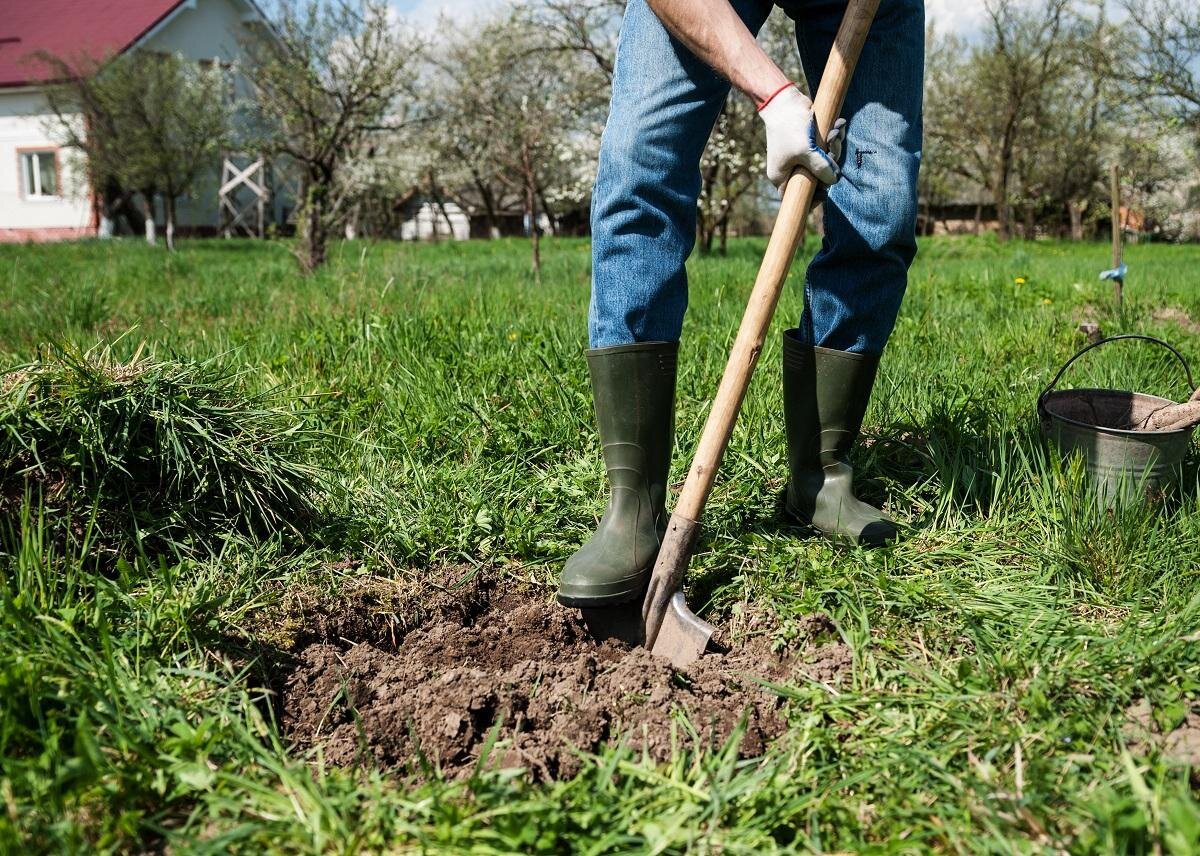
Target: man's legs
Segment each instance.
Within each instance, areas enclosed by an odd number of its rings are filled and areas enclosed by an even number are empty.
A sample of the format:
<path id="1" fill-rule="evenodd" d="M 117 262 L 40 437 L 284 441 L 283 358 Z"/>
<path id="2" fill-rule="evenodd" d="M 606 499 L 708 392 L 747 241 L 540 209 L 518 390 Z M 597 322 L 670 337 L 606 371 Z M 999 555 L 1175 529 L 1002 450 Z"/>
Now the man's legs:
<path id="1" fill-rule="evenodd" d="M 861 427 L 882 353 L 893 328 L 907 282 L 907 272 L 915 254 L 916 188 L 921 153 L 924 44 L 924 5 L 922 0 L 883 0 L 856 69 L 843 110 L 848 120 L 842 179 L 830 189 L 824 209 L 825 238 L 807 272 L 801 327 L 784 332 L 784 390 L 790 471 L 787 506 L 794 515 L 830 535 L 874 546 L 896 537 L 896 527 L 884 514 L 854 498 L 849 454 Z M 798 0 L 788 5 L 797 21 L 797 41 L 810 87 L 817 87 L 845 6 L 844 0 Z"/>
<path id="2" fill-rule="evenodd" d="M 830 189 L 824 208 L 825 240 L 807 272 L 800 338 L 805 344 L 876 356 L 882 353 L 894 325 L 907 282 L 907 271 L 916 253 L 917 176 L 921 158 L 924 45 L 924 0 L 883 0 L 851 82 L 843 110 L 847 124 L 842 180 Z M 832 0 L 813 0 L 798 4 L 797 42 L 811 89 L 817 87 L 846 3 Z"/>
<path id="3" fill-rule="evenodd" d="M 593 249 L 593 286 L 589 317 L 589 342 L 593 349 L 649 341 L 678 341 L 687 304 L 686 261 L 695 243 L 696 205 L 701 186 L 698 164 L 730 85 L 671 36 L 643 0 L 629 0 L 620 36 L 609 117 L 602 139 L 591 213 Z M 734 0 L 735 7 L 751 31 L 758 32 L 772 6 L 765 0 Z"/>
<path id="4" fill-rule="evenodd" d="M 644 590 L 667 521 L 664 509 L 673 436 L 675 356 L 687 302 L 686 260 L 693 248 L 700 181 L 699 160 L 730 86 L 671 36 L 643 0 L 629 0 L 620 36 L 609 119 L 604 132 L 592 207 L 593 285 L 589 316 L 589 365 L 598 425 L 610 487 L 610 501 L 594 536 L 567 562 L 560 581 L 559 600 L 568 606 L 593 607 L 617 604 L 634 599 Z M 733 0 L 748 27 L 757 33 L 771 8 L 766 0 Z"/>

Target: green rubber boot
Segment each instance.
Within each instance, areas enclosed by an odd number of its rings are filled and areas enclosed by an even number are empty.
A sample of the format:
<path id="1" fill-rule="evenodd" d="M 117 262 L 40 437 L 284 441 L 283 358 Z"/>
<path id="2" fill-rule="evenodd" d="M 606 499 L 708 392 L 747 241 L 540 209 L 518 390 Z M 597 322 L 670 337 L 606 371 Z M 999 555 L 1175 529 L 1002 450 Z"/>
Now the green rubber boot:
<path id="1" fill-rule="evenodd" d="M 590 350 L 587 354 L 599 434 L 609 481 L 610 499 L 593 537 L 567 561 L 560 580 L 558 600 L 566 606 L 581 608 L 612 606 L 635 600 L 645 590 L 666 526 L 665 502 L 674 428 L 674 401 L 678 343 L 654 342 Z"/>
<path id="2" fill-rule="evenodd" d="M 867 546 L 880 546 L 897 537 L 897 525 L 881 511 L 855 498 L 852 488 L 853 471 L 848 455 L 859 434 L 877 372 L 880 358 L 802 344 L 795 330 L 787 330 L 783 339 L 783 371 L 784 405 L 790 473 L 786 502 L 788 513 L 834 539 Z"/>

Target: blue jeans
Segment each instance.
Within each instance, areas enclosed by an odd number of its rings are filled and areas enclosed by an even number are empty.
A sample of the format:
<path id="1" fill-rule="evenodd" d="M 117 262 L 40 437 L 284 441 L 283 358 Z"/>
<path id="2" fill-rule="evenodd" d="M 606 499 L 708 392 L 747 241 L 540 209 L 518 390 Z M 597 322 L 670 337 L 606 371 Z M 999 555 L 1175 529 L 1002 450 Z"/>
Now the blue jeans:
<path id="1" fill-rule="evenodd" d="M 643 0 L 629 0 L 621 30 L 609 117 L 603 136 L 592 206 L 593 284 L 589 315 L 589 339 L 593 349 L 646 341 L 679 341 L 687 300 L 686 260 L 694 246 L 702 152 L 730 88 L 728 83 L 669 34 Z M 921 152 L 924 45 L 924 0 L 883 0 L 846 98 L 843 114 L 848 120 L 842 179 L 830 189 L 824 207 L 825 241 L 807 271 L 800 337 L 810 344 L 867 354 L 881 354 L 893 328 L 915 253 L 916 189 Z M 779 3 L 797 23 L 797 44 L 810 89 L 816 90 L 847 0 L 789 0 Z M 769 0 L 731 0 L 750 32 L 757 33 L 772 9 Z"/>

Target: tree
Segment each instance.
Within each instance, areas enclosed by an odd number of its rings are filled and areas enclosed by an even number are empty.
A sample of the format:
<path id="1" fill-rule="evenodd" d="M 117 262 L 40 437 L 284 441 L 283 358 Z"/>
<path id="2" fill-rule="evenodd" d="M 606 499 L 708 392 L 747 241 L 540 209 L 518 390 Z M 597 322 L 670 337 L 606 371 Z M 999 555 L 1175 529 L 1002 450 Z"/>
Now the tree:
<path id="1" fill-rule="evenodd" d="M 735 90 L 728 94 L 702 157 L 700 166 L 702 185 L 698 206 L 697 239 L 702 252 L 712 252 L 714 239 L 719 238 L 718 250 L 723 256 L 730 227 L 739 219 L 744 223 L 756 220 L 767 198 L 761 192 L 770 189 L 765 179 L 765 129 L 750 99 Z M 799 58 L 793 21 L 779 10 L 774 10 L 757 37 L 763 48 L 798 85 L 807 92 L 806 80 Z"/>
<path id="2" fill-rule="evenodd" d="M 88 58 L 72 61 L 48 55 L 40 55 L 61 82 L 47 89 L 47 97 L 67 144 L 86 154 L 88 179 L 101 200 L 102 216 L 110 222 L 137 191 L 142 197 L 147 240 L 155 243 L 155 198 L 162 199 L 166 222 L 167 249 L 174 249 L 177 201 L 192 191 L 199 176 L 216 168 L 216 158 L 227 148 L 230 136 L 231 104 L 227 72 L 214 63 L 206 68 L 173 55 L 135 52 L 102 61 Z"/>
<path id="3" fill-rule="evenodd" d="M 977 226 L 981 218 L 982 191 L 986 186 L 986 156 L 976 141 L 965 134 L 969 105 L 960 104 L 960 79 L 968 65 L 968 49 L 963 40 L 952 34 L 941 37 L 931 23 L 926 35 L 924 127 L 925 135 L 919 179 L 919 197 L 925 207 L 925 229 L 932 230 L 932 208 L 948 203 L 971 201 L 976 202 Z"/>
<path id="4" fill-rule="evenodd" d="M 1104 0 L 1040 0 L 1034 5 L 991 2 L 986 36 L 974 47 L 953 36 L 931 35 L 927 57 L 926 140 L 921 192 L 926 203 L 939 197 L 962 200 L 984 193 L 995 202 L 1003 236 L 1012 232 L 1017 213 L 1026 238 L 1047 231 L 1082 239 L 1099 220 L 1110 217 L 1108 177 L 1111 164 L 1121 164 L 1127 194 L 1163 235 L 1185 231 L 1188 225 L 1169 215 L 1170 201 L 1187 195 L 1179 185 L 1189 170 L 1188 158 L 1179 156 L 1171 126 L 1180 127 L 1179 104 L 1147 90 L 1146 77 L 1135 70 L 1146 65 L 1145 41 L 1125 23 L 1110 22 Z"/>
<path id="5" fill-rule="evenodd" d="M 271 36 L 253 38 L 245 43 L 252 67 L 249 77 L 260 142 L 266 153 L 292 161 L 301 175 L 301 192 L 297 212 L 297 258 L 304 273 L 311 273 L 325 263 L 328 241 L 343 222 L 356 193 L 348 166 L 365 159 L 374 139 L 381 134 L 398 132 L 406 127 L 415 95 L 413 78 L 422 52 L 419 39 L 395 25 L 386 3 L 375 0 L 332 2 L 308 0 L 301 5 L 284 2 Z"/>
<path id="6" fill-rule="evenodd" d="M 1161 103 L 1171 115 L 1185 124 L 1194 132 L 1200 132 L 1200 7 L 1192 0 L 1123 0 L 1135 37 L 1133 75 L 1144 95 Z"/>
<path id="7" fill-rule="evenodd" d="M 598 139 L 594 106 L 596 69 L 578 62 L 572 52 L 546 51 L 539 31 L 529 27 L 520 8 L 512 14 L 473 25 L 470 29 L 451 29 L 437 61 L 427 133 L 433 139 L 428 158 L 429 191 L 458 186 L 474 192 L 494 227 L 506 205 L 514 205 L 522 214 L 530 238 L 532 271 L 540 277 L 540 241 L 543 221 L 553 229 L 562 205 L 581 202 L 590 186 L 591 170 L 580 167 L 594 162 L 594 140 Z"/>
<path id="8" fill-rule="evenodd" d="M 1074 240 L 1082 240 L 1087 212 L 1101 213 L 1108 195 L 1109 153 L 1118 138 L 1143 124 L 1136 102 L 1130 98 L 1124 83 L 1122 29 L 1108 23 L 1104 0 L 1070 8 L 1061 27 L 1059 73 L 1043 82 L 1039 96 L 1031 101 L 1016 161 L 1017 188 L 1014 195 L 1023 212 L 1025 237 L 1032 237 L 1040 221 L 1059 234 L 1067 229 Z"/>
<path id="9" fill-rule="evenodd" d="M 1011 191 L 1018 146 L 1022 144 L 1022 137 L 1036 130 L 1034 115 L 1048 85 L 1062 75 L 1067 67 L 1066 56 L 1061 39 L 1070 0 L 1045 0 L 1036 7 L 1022 7 L 1013 0 L 986 0 L 988 27 L 988 45 L 976 54 L 975 97 L 991 115 L 988 139 L 991 143 L 990 174 L 987 181 L 997 211 L 999 237 L 1003 240 L 1012 235 Z"/>
<path id="10" fill-rule="evenodd" d="M 414 154 L 420 142 L 409 129 L 404 132 L 375 134 L 362 152 L 347 161 L 343 169 L 343 180 L 348 201 L 342 220 L 346 239 L 352 240 L 359 237 L 384 236 L 395 233 L 400 225 L 405 202 L 419 181 L 420 159 Z"/>
<path id="11" fill-rule="evenodd" d="M 730 92 L 725 102 L 701 159 L 701 193 L 698 201 L 697 236 L 701 252 L 712 252 L 715 237 L 720 236 L 719 252 L 724 255 L 729 226 L 740 201 L 750 196 L 763 183 L 765 170 L 765 131 L 752 103 L 740 93 Z"/>
<path id="12" fill-rule="evenodd" d="M 1034 157 L 1045 157 L 1047 104 L 1054 86 L 1071 75 L 1073 58 L 1070 30 L 1071 0 L 1041 0 L 1033 5 L 1010 0 L 985 0 L 986 22 L 982 42 L 971 47 L 954 36 L 945 37 L 929 51 L 930 71 L 927 84 L 927 136 L 931 153 L 942 161 L 933 172 L 943 184 L 951 174 L 967 185 L 985 189 L 996 209 L 999 237 L 1006 240 L 1013 232 L 1014 201 L 1023 206 L 1027 226 L 1036 213 L 1037 196 L 1032 181 Z"/>
<path id="13" fill-rule="evenodd" d="M 601 97 L 606 99 L 615 68 L 616 49 L 620 23 L 625 7 L 625 0 L 527 0 L 518 10 L 518 15 L 538 41 L 541 50 L 549 52 L 561 52 L 584 57 L 600 74 L 602 85 Z"/>

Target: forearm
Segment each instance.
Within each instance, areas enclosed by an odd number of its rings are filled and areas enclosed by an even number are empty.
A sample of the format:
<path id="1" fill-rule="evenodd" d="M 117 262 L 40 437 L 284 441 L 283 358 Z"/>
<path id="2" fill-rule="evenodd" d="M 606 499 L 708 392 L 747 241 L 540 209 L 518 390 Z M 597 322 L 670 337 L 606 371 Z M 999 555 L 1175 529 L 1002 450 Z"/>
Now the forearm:
<path id="1" fill-rule="evenodd" d="M 790 81 L 762 49 L 727 0 L 647 0 L 648 4 L 666 28 L 696 55 L 757 103 L 769 98 Z"/>

